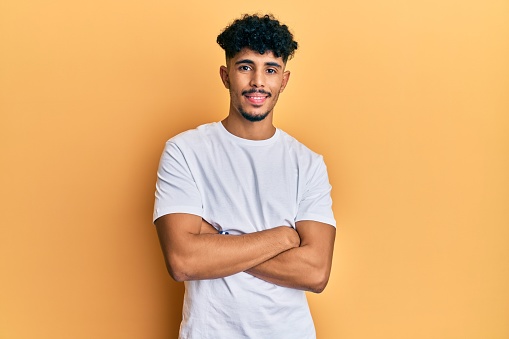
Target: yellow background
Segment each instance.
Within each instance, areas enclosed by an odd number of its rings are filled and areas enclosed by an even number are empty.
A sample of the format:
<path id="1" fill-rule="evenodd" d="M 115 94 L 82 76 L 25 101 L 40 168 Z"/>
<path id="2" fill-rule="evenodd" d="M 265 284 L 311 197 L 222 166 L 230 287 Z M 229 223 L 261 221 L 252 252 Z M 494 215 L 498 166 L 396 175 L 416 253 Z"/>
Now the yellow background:
<path id="1" fill-rule="evenodd" d="M 218 77 L 224 54 L 214 41 L 221 28 L 244 12 L 272 12 L 290 26 L 301 46 L 288 66 L 293 76 L 275 111 L 275 124 L 325 157 L 333 187 L 334 209 L 339 226 L 332 275 L 327 289 L 321 295 L 308 295 L 320 339 L 389 339 L 448 338 L 509 339 L 509 4 L 508 0 L 334 1 L 209 2 L 205 1 L 49 1 L 3 0 L 0 9 L 0 339 L 175 338 L 178 330 L 183 287 L 168 277 L 151 220 L 156 169 L 165 139 L 199 124 L 222 119 L 228 111 L 228 95 Z"/>

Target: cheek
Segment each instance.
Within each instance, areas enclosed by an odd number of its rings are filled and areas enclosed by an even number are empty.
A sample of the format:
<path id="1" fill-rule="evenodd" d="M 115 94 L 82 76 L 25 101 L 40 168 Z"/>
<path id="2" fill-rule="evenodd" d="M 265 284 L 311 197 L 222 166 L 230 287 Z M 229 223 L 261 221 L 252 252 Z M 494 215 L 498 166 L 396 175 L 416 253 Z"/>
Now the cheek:
<path id="1" fill-rule="evenodd" d="M 242 82 L 237 79 L 230 79 L 230 90 L 240 92 L 242 87 Z"/>
<path id="2" fill-rule="evenodd" d="M 277 78 L 279 79 L 274 79 L 271 83 L 271 88 L 278 89 L 276 90 L 280 91 L 284 89 L 284 82 L 282 78 Z"/>

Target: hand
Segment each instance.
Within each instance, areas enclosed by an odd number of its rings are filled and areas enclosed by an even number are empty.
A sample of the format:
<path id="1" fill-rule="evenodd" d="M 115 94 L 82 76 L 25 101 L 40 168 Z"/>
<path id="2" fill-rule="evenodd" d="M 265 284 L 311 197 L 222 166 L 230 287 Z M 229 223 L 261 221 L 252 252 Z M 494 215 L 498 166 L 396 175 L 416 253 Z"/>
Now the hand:
<path id="1" fill-rule="evenodd" d="M 287 242 L 289 248 L 300 247 L 300 238 L 296 230 L 291 227 L 287 226 L 280 226 L 275 228 L 282 234 L 281 237 L 286 244 Z M 202 219 L 200 231 L 200 234 L 217 234 L 219 231 L 206 221 Z"/>

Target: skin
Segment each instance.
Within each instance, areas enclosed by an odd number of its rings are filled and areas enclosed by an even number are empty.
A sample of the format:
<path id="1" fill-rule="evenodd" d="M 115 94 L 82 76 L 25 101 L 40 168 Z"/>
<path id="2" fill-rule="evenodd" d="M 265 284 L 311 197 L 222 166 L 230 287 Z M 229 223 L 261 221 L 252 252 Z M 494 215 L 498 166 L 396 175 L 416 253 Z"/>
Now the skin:
<path id="1" fill-rule="evenodd" d="M 201 217 L 190 214 L 176 213 L 163 216 L 155 221 L 157 230 L 169 273 L 177 281 L 181 281 L 211 279 L 229 276 L 241 272 L 258 265 L 285 251 L 300 246 L 300 239 L 297 233 L 291 228 L 284 226 L 253 233 L 234 236 L 219 235 L 215 229 L 204 221 Z M 213 229 L 208 229 L 209 225 Z"/>
<path id="2" fill-rule="evenodd" d="M 333 226 L 319 222 L 303 220 L 296 223 L 296 228 L 301 240 L 299 246 L 283 252 L 276 256 L 268 260 L 245 271 L 245 272 L 264 280 L 282 286 L 304 290 L 316 293 L 320 293 L 325 289 L 330 275 L 336 230 Z M 209 233 L 217 233 L 214 227 L 204 221 L 202 227 L 202 232 Z"/>
<path id="3" fill-rule="evenodd" d="M 314 221 L 303 220 L 296 223 L 296 230 L 286 226 L 280 226 L 263 231 L 240 235 L 219 235 L 215 228 L 196 215 L 175 213 L 163 216 L 155 221 L 156 226 L 168 269 L 172 277 L 178 281 L 219 278 L 238 273 L 243 271 L 266 281 L 282 286 L 319 293 L 326 287 L 330 274 L 336 229 L 330 225 Z M 229 132 L 239 137 L 252 140 L 264 140 L 274 135 L 276 129 L 273 125 L 273 111 L 280 94 L 284 91 L 290 77 L 290 72 L 285 70 L 285 64 L 281 57 L 276 57 L 269 51 L 263 54 L 244 48 L 220 68 L 220 76 L 223 83 L 230 93 L 229 115 L 221 122 Z"/>
<path id="4" fill-rule="evenodd" d="M 223 83 L 230 93 L 230 104 L 228 117 L 223 121 L 223 125 L 231 133 L 242 138 L 254 140 L 261 140 L 270 138 L 275 132 L 275 128 L 272 123 L 273 117 L 273 111 L 279 97 L 279 94 L 283 92 L 290 78 L 290 72 L 285 69 L 285 64 L 281 57 L 277 58 L 270 51 L 263 54 L 244 48 L 232 58 L 227 61 L 227 66 L 220 66 L 220 76 Z M 243 118 L 241 110 L 253 117 L 267 116 L 262 120 L 255 122 Z M 262 91 L 266 93 L 245 93 L 250 91 Z M 255 96 L 263 97 L 263 100 L 254 100 Z"/>

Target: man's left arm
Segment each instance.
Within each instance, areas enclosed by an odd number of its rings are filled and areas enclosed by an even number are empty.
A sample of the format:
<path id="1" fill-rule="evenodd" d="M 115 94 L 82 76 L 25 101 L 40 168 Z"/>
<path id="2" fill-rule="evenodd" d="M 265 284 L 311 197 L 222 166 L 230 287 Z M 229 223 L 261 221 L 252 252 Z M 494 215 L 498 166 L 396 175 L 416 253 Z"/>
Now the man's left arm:
<path id="1" fill-rule="evenodd" d="M 295 227 L 300 239 L 300 246 L 287 250 L 264 262 L 245 271 L 245 272 L 265 281 L 281 286 L 319 293 L 323 291 L 328 282 L 331 269 L 336 230 L 331 208 L 330 186 L 325 165 L 323 161 L 316 162 L 316 169 L 311 176 L 305 193 L 299 204 L 299 212 L 297 213 Z M 217 232 L 213 227 L 205 222 L 202 226 L 201 232 Z M 319 217 L 323 222 L 307 219 Z M 329 221 L 334 224 L 325 223 Z"/>
<path id="2" fill-rule="evenodd" d="M 301 239 L 300 247 L 294 248 L 286 251 L 269 260 L 246 271 L 248 273 L 258 278 L 281 286 L 304 290 L 318 293 L 322 292 L 327 285 L 331 270 L 336 228 L 328 224 L 315 221 L 303 220 L 296 223 L 296 229 Z"/>
<path id="3" fill-rule="evenodd" d="M 286 251 L 244 272 L 277 285 L 318 293 L 322 292 L 327 285 L 331 270 L 336 228 L 328 224 L 315 221 L 304 220 L 296 222 L 296 228 L 301 240 L 300 246 Z M 201 233 L 217 233 L 217 230 L 207 223 L 203 221 L 202 226 Z"/>

